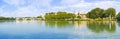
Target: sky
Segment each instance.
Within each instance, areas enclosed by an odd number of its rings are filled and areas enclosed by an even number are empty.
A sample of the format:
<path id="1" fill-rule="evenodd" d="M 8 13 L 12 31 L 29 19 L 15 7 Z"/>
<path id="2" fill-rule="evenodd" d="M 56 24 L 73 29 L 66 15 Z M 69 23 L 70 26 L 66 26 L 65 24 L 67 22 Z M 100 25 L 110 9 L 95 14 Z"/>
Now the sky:
<path id="1" fill-rule="evenodd" d="M 63 11 L 70 12 L 81 11 L 85 13 L 89 12 L 91 9 L 98 7 L 104 9 L 111 8 L 111 7 L 116 9 L 117 14 L 119 11 L 120 13 L 120 0 L 0 0 L 0 16 L 13 17 L 29 17 L 27 16 L 32 17 L 33 17 L 41 15 L 43 16 L 45 13 L 50 12 L 54 12 Z"/>

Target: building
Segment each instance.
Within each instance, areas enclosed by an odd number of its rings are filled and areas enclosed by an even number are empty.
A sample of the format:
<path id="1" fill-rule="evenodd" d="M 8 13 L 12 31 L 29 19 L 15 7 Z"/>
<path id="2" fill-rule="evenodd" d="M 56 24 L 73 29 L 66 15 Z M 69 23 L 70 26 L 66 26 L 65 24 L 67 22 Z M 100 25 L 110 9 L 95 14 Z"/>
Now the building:
<path id="1" fill-rule="evenodd" d="M 76 17 L 80 16 L 82 20 L 83 19 L 87 19 L 86 14 L 86 13 L 79 11 L 80 12 L 75 12 L 76 16 L 75 20 L 76 19 L 79 19 Z"/>

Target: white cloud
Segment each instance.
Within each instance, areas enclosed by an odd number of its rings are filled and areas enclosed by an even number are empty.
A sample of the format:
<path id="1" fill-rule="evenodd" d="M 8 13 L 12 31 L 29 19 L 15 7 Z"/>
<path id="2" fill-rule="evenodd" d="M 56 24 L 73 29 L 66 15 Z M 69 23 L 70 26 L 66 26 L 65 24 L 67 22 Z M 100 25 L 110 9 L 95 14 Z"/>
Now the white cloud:
<path id="1" fill-rule="evenodd" d="M 45 11 L 46 10 L 40 8 L 43 7 L 50 7 L 50 4 L 52 0 L 5 0 L 3 1 L 9 4 L 9 5 L 13 5 L 17 7 L 18 8 L 14 11 L 10 12 L 1 12 L 0 16 L 1 15 L 2 16 L 9 16 L 20 17 L 23 16 L 21 17 L 30 16 L 37 16 L 43 14 L 39 12 Z M 26 6 L 22 7 L 19 5 L 23 5 L 27 3 L 26 1 L 29 1 L 31 3 Z M 6 10 L 0 9 L 1 10 L 5 11 Z M 1 6 L 0 8 L 2 8 Z"/>
<path id="2" fill-rule="evenodd" d="M 73 0 L 72 2 L 74 2 L 74 4 L 71 4 L 70 2 L 67 2 L 67 1 L 71 1 L 71 0 L 67 0 L 66 3 L 63 5 L 64 8 L 66 6 L 66 8 L 70 8 L 75 10 L 81 10 L 85 12 L 87 12 L 93 8 L 99 7 L 104 9 L 112 7 L 115 8 L 117 10 L 117 13 L 120 10 L 118 9 L 120 7 L 120 2 L 117 1 L 110 1 L 110 0 L 106 0 L 106 1 L 86 2 L 84 0 L 81 0 L 82 2 L 75 1 Z M 61 3 L 63 3 L 62 1 Z M 63 0 L 64 1 L 64 0 Z M 67 3 L 67 4 L 66 4 Z M 70 5 L 69 5 L 70 4 Z"/>
<path id="3" fill-rule="evenodd" d="M 2 0 L 5 2 L 11 5 L 14 5 L 19 6 L 17 5 L 25 4 L 25 0 Z"/>
<path id="4" fill-rule="evenodd" d="M 50 2 L 51 4 L 52 0 L 36 0 L 32 1 L 32 4 L 30 5 L 37 6 L 42 7 L 40 6 L 45 7 L 50 7 Z"/>
<path id="5" fill-rule="evenodd" d="M 99 7 L 105 9 L 111 7 L 115 8 L 117 11 L 117 12 L 120 11 L 119 8 L 120 10 L 119 6 L 120 8 L 120 2 L 114 1 L 108 1 L 110 0 L 102 1 L 90 2 L 86 2 L 83 0 L 63 0 L 59 3 L 62 5 L 56 6 L 52 6 L 51 3 L 53 0 L 4 0 L 4 2 L 8 3 L 8 4 L 16 6 L 18 9 L 14 10 L 16 11 L 8 12 L 4 12 L 6 11 L 1 8 L 3 7 L 0 7 L 0 10 L 1 16 L 14 16 L 18 17 L 23 16 L 32 16 L 43 15 L 47 12 L 51 12 L 64 11 L 74 12 L 74 10 L 79 10 L 84 12 L 88 12 L 89 11 L 93 8 Z M 29 2 L 27 6 L 22 7 L 19 5 L 23 5 L 27 3 L 28 2 Z M 43 8 L 44 7 L 46 8 Z"/>
<path id="6" fill-rule="evenodd" d="M 12 16 L 17 17 L 24 17 L 31 16 L 29 17 L 36 16 L 40 15 L 40 11 L 36 9 L 36 8 L 32 6 L 27 6 L 29 7 L 25 7 L 19 8 L 19 9 L 12 12 L 4 12 L 0 15 L 3 16 L 7 16 L 14 17 Z"/>
<path id="7" fill-rule="evenodd" d="M 65 5 L 77 3 L 80 1 L 78 0 L 62 0 L 61 3 L 62 4 L 64 5 L 65 3 Z"/>
<path id="8" fill-rule="evenodd" d="M 17 6 L 24 5 L 28 3 L 29 5 L 34 4 L 35 6 L 39 5 L 37 6 L 50 6 L 50 2 L 52 2 L 52 0 L 4 0 L 4 2 L 8 3 L 8 4 Z"/>

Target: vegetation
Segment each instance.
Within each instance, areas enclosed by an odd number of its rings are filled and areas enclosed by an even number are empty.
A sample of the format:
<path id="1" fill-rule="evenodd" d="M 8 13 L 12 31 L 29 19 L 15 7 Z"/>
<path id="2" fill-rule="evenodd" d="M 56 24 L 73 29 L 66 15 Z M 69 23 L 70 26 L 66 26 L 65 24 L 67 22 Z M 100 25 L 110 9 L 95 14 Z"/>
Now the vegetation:
<path id="1" fill-rule="evenodd" d="M 89 21 L 94 20 L 92 21 L 96 20 L 99 21 L 106 20 L 104 21 L 113 20 L 117 20 L 115 18 L 117 17 L 118 20 L 120 20 L 120 11 L 116 17 L 116 10 L 113 8 L 109 8 L 105 10 L 100 8 L 96 8 L 94 9 L 93 9 L 86 14 L 87 19 L 84 19 Z M 80 16 L 76 16 L 75 14 L 66 12 L 48 12 L 50 13 L 46 13 L 44 17 L 45 19 L 46 20 L 82 20 L 82 17 Z M 44 18 L 42 16 L 38 16 L 37 18 Z M 76 18 L 77 18 L 78 19 L 76 19 Z M 89 19 L 88 20 L 88 18 L 89 18 Z"/>
<path id="2" fill-rule="evenodd" d="M 37 18 L 44 18 L 42 16 L 38 16 Z"/>
<path id="3" fill-rule="evenodd" d="M 120 12 L 119 12 L 116 17 L 120 17 Z"/>
<path id="4" fill-rule="evenodd" d="M 109 9 L 105 10 L 105 12 L 104 12 L 106 17 L 112 16 L 110 17 L 115 17 L 116 13 L 116 10 L 113 8 L 107 8 Z"/>
<path id="5" fill-rule="evenodd" d="M 119 12 L 116 17 L 119 22 L 120 20 L 120 12 Z"/>
<path id="6" fill-rule="evenodd" d="M 77 16 L 78 19 L 81 19 L 81 16 Z"/>
<path id="7" fill-rule="evenodd" d="M 51 13 L 46 13 L 44 17 L 45 17 L 46 20 L 69 20 L 70 19 L 71 20 L 75 18 L 75 14 L 71 13 L 64 12 L 60 12 L 54 13 L 56 12 L 49 12 Z"/>
<path id="8" fill-rule="evenodd" d="M 120 20 L 120 11 L 116 17 L 116 10 L 113 8 L 109 8 L 105 10 L 100 8 L 96 8 L 94 9 L 93 9 L 85 15 L 87 16 L 86 17 L 91 19 L 85 19 L 86 20 L 91 20 L 89 21 L 94 20 L 99 20 L 100 21 L 106 19 L 104 20 L 108 20 L 112 19 L 113 20 L 117 17 L 118 20 Z M 37 19 L 38 17 L 41 21 L 42 18 L 42 21 L 44 17 L 45 18 L 45 20 L 82 20 L 82 17 L 81 16 L 77 16 L 73 13 L 63 12 L 49 12 L 48 14 L 47 12 L 43 18 L 42 16 L 38 16 Z M 5 17 L 0 17 L 0 20 L 15 20 L 15 18 Z M 25 17 L 28 18 L 30 17 Z M 76 18 L 77 18 L 78 19 L 76 19 Z M 84 19 L 83 19 L 83 20 L 84 20 Z"/>
<path id="9" fill-rule="evenodd" d="M 103 11 L 105 10 L 98 8 L 96 8 L 87 13 L 87 17 L 93 19 L 99 18 L 103 18 Z"/>
<path id="10" fill-rule="evenodd" d="M 37 19 L 38 20 L 43 20 L 43 17 L 42 16 L 38 16 Z"/>
<path id="11" fill-rule="evenodd" d="M 107 10 L 99 9 L 101 8 L 96 8 L 94 9 L 93 9 L 89 12 L 87 13 L 87 17 L 92 19 L 101 18 L 111 17 L 115 17 L 116 12 L 114 8 L 108 8 Z"/>
<path id="12" fill-rule="evenodd" d="M 7 17 L 0 17 L 0 20 L 15 20 L 15 18 Z"/>

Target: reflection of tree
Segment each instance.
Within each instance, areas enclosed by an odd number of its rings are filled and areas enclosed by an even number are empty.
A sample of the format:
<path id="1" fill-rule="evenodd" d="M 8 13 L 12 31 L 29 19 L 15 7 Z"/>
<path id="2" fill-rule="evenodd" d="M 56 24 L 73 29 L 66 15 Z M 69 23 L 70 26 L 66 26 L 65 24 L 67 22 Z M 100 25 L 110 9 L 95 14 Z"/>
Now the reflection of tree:
<path id="1" fill-rule="evenodd" d="M 120 26 L 120 21 L 117 21 L 119 28 Z"/>
<path id="2" fill-rule="evenodd" d="M 54 27 L 63 28 L 73 26 L 73 23 L 70 23 L 70 21 L 45 21 L 45 25 L 50 27 Z M 72 21 L 71 20 L 71 22 L 72 22 Z"/>
<path id="3" fill-rule="evenodd" d="M 0 23 L 11 22 L 15 21 L 13 20 L 0 20 Z"/>
<path id="4" fill-rule="evenodd" d="M 99 33 L 104 31 L 111 32 L 115 32 L 116 27 L 115 22 L 111 22 L 103 21 L 99 21 L 95 22 L 87 22 L 87 27 L 94 32 Z"/>

